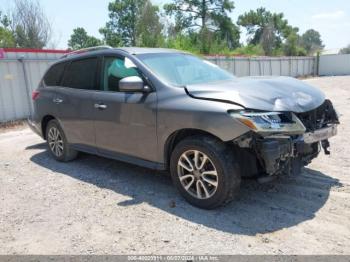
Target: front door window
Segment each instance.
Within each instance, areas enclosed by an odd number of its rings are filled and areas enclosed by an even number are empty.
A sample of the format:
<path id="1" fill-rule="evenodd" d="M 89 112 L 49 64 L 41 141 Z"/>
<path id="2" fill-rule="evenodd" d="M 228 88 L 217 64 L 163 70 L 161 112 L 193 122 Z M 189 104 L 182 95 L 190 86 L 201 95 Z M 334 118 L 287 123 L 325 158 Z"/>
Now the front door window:
<path id="1" fill-rule="evenodd" d="M 135 66 L 132 62 L 132 61 L 127 58 L 105 57 L 104 61 L 104 65 L 103 86 L 103 90 L 106 91 L 113 91 L 118 92 L 119 90 L 119 81 L 124 78 L 126 77 L 135 76 L 140 76 L 139 72 Z"/>

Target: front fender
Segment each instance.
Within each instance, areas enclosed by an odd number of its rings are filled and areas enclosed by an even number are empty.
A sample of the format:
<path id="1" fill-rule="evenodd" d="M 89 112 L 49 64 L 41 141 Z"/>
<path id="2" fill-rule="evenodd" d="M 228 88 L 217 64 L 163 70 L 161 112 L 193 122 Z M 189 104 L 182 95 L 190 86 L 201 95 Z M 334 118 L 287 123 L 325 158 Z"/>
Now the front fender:
<path id="1" fill-rule="evenodd" d="M 223 141 L 229 141 L 234 139 L 249 131 L 249 128 L 230 116 L 227 112 L 229 110 L 239 110 L 244 109 L 239 106 L 220 102 L 195 99 L 183 94 L 173 96 L 171 99 L 158 99 L 158 120 L 157 131 L 158 137 L 159 159 L 160 162 L 164 163 L 164 150 L 167 140 L 173 133 L 183 129 L 193 129 L 203 131 L 217 137 Z"/>

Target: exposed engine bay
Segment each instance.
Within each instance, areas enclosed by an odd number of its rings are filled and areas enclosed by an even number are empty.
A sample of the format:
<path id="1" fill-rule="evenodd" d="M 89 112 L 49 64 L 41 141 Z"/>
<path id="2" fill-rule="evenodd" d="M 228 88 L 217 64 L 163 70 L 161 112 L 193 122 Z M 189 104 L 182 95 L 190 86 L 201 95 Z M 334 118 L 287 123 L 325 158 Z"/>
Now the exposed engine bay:
<path id="1" fill-rule="evenodd" d="M 239 162 L 245 176 L 272 176 L 282 174 L 290 174 L 295 175 L 300 173 L 302 167 L 308 165 L 319 153 L 323 149 L 325 154 L 330 154 L 329 149 L 330 145 L 328 138 L 336 135 L 339 122 L 338 116 L 330 100 L 326 100 L 318 107 L 310 111 L 299 113 L 285 112 L 280 114 L 277 119 L 276 115 L 246 113 L 240 114 L 244 117 L 239 118 L 245 125 L 250 125 L 260 132 L 251 131 L 238 138 L 232 142 L 239 147 L 241 152 Z M 266 126 L 258 124 L 264 121 L 269 122 L 271 126 L 280 128 L 281 132 L 275 132 L 276 128 L 269 132 Z M 260 120 L 256 120 L 256 116 L 260 116 Z M 248 122 L 253 118 L 254 121 Z"/>

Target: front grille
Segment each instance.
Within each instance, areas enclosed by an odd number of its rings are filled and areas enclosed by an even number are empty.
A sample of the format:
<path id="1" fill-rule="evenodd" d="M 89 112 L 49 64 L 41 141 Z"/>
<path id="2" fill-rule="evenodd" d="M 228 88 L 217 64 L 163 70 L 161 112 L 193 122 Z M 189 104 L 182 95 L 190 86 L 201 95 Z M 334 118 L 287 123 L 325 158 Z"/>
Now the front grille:
<path id="1" fill-rule="evenodd" d="M 305 127 L 308 132 L 316 130 L 325 127 L 330 124 L 338 124 L 339 122 L 337 115 L 332 104 L 330 100 L 327 99 L 322 105 L 313 110 L 307 112 L 299 113 L 296 114 L 299 119 L 301 120 Z"/>

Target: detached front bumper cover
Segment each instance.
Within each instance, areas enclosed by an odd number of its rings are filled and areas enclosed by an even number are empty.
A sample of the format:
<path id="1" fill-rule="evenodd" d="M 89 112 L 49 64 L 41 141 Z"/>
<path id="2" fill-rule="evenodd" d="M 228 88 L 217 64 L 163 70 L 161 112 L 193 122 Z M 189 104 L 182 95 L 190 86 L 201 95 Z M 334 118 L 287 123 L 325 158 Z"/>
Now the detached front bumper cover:
<path id="1" fill-rule="evenodd" d="M 310 144 L 321 141 L 326 140 L 331 137 L 336 135 L 337 133 L 337 124 L 336 126 L 335 124 L 330 126 L 316 130 L 312 132 L 308 132 L 304 134 L 303 135 L 303 141 L 308 144 Z"/>
<path id="2" fill-rule="evenodd" d="M 234 141 L 240 148 L 246 148 L 255 154 L 259 162 L 261 169 L 265 171 L 268 175 L 273 175 L 281 173 L 294 174 L 300 173 L 301 167 L 310 163 L 319 153 L 322 146 L 326 155 L 330 154 L 329 148 L 330 146 L 328 139 L 336 135 L 339 122 L 339 117 L 330 100 L 325 100 L 323 104 L 317 108 L 310 111 L 301 113 L 285 112 L 279 112 L 229 111 L 228 113 L 234 118 L 251 129 L 252 131 Z"/>

